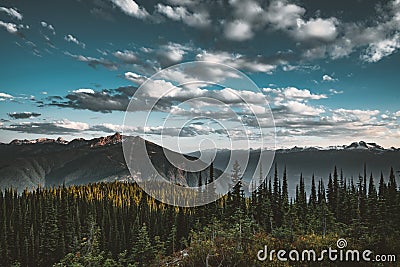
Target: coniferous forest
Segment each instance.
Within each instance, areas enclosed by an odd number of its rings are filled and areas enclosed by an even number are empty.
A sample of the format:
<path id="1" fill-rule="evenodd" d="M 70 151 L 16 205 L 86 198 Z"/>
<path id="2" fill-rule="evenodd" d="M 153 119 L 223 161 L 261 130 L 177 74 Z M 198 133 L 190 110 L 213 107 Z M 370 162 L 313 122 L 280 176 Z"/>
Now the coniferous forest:
<path id="1" fill-rule="evenodd" d="M 310 249 L 321 250 L 329 246 L 335 247 L 338 238 L 345 238 L 350 249 L 370 249 L 375 253 L 399 255 L 400 247 L 400 194 L 393 169 L 377 178 L 365 173 L 356 180 L 343 177 L 342 172 L 335 167 L 327 185 L 320 179 L 299 176 L 294 198 L 289 196 L 286 169 L 279 171 L 276 166 L 273 177 L 266 179 L 251 196 L 245 196 L 241 187 L 240 170 L 238 164 L 232 173 L 232 180 L 238 183 L 229 194 L 205 206 L 193 208 L 180 208 L 166 205 L 151 198 L 135 183 L 119 182 L 45 188 L 19 193 L 12 189 L 3 190 L 0 195 L 0 266 L 290 266 L 306 266 L 312 263 L 297 262 L 259 261 L 256 253 L 266 245 L 274 249 Z M 306 179 L 311 179 L 311 189 L 306 192 L 305 183 Z M 344 264 L 330 262 L 326 259 L 323 266 Z"/>

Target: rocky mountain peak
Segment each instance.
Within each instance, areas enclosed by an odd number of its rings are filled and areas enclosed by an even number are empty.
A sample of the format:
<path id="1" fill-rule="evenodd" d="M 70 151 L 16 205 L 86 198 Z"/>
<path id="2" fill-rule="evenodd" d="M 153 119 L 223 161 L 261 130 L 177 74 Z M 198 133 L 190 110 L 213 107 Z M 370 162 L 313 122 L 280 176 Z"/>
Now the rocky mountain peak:
<path id="1" fill-rule="evenodd" d="M 105 137 L 95 138 L 90 146 L 93 147 L 99 147 L 108 145 L 112 145 L 117 144 L 122 142 L 122 135 L 119 133 L 117 132 L 113 135 L 107 136 Z"/>

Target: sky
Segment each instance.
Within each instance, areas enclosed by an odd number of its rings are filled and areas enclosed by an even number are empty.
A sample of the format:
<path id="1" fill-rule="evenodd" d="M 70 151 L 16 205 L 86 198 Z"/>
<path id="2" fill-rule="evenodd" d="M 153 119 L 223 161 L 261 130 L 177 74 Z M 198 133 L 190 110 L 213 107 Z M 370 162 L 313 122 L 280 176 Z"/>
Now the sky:
<path id="1" fill-rule="evenodd" d="M 14 139 L 56 138 L 60 136 L 68 140 L 79 137 L 90 138 L 108 135 L 120 130 L 132 135 L 143 134 L 156 141 L 162 133 L 166 139 L 179 135 L 189 145 L 192 139 L 207 138 L 213 141 L 225 138 L 228 132 L 235 142 L 252 139 L 252 147 L 256 147 L 260 132 L 275 133 L 276 147 L 340 145 L 362 140 L 377 143 L 385 147 L 400 147 L 400 92 L 399 88 L 400 80 L 400 0 L 388 1 L 355 0 L 351 1 L 289 1 L 279 0 L 267 1 L 239 0 L 219 1 L 169 0 L 160 2 L 124 0 L 72 0 L 4 1 L 0 2 L 0 142 L 7 143 Z M 163 96 L 147 125 L 133 119 L 124 127 L 125 111 L 133 98 L 140 102 L 156 100 Z M 181 68 L 174 65 L 193 61 L 214 63 L 208 67 Z M 194 79 L 213 82 L 213 86 L 203 83 L 188 86 L 180 84 Z M 138 87 L 161 70 L 161 74 L 138 93 Z M 242 84 L 229 68 L 239 71 L 246 82 Z M 144 115 L 143 110 L 137 109 L 137 115 L 127 114 L 135 119 Z M 250 88 L 247 78 L 251 79 L 256 88 Z M 171 118 L 165 125 L 165 118 Z"/>

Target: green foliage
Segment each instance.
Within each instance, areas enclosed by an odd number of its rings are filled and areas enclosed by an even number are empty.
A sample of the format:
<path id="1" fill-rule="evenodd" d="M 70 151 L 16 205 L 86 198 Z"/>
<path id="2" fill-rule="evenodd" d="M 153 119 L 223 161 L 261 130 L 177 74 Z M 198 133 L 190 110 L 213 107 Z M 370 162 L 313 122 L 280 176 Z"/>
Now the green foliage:
<path id="1" fill-rule="evenodd" d="M 250 198 L 244 196 L 241 181 L 240 165 L 236 162 L 231 179 L 237 184 L 230 193 L 213 203 L 197 208 L 178 208 L 164 204 L 146 195 L 136 183 L 101 183 L 77 186 L 38 189 L 19 193 L 9 188 L 0 193 L 0 257 L 2 266 L 96 266 L 137 267 L 144 266 L 205 266 L 208 262 L 208 266 L 285 266 L 280 262 L 261 262 L 256 259 L 257 251 L 267 245 L 276 248 L 304 248 L 310 246 L 317 249 L 334 245 L 338 237 L 344 237 L 357 249 L 372 249 L 375 253 L 396 254 L 400 251 L 400 196 L 394 170 L 390 170 L 386 179 L 382 173 L 379 182 L 379 186 L 375 186 L 373 176 L 366 177 L 366 171 L 356 182 L 345 177 L 334 168 L 326 190 L 323 181 L 301 175 L 295 199 L 289 199 L 287 182 L 286 171 L 282 172 L 282 181 L 276 165 L 273 180 L 264 180 Z M 311 183 L 310 193 L 305 190 L 305 183 Z"/>
<path id="2" fill-rule="evenodd" d="M 134 262 L 139 266 L 146 266 L 153 261 L 155 257 L 155 253 L 154 248 L 151 243 L 148 234 L 147 229 L 145 224 L 144 223 L 140 229 L 139 228 L 138 236 L 133 249 L 132 260 Z"/>

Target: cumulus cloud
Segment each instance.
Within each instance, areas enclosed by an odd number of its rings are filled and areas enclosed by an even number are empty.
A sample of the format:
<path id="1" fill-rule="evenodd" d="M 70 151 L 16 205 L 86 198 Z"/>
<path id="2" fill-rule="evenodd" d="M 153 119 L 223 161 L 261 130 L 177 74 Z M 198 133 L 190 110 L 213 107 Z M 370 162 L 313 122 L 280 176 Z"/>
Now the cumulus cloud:
<path id="1" fill-rule="evenodd" d="M 23 19 L 23 15 L 15 8 L 12 8 L 0 7 L 0 12 L 4 12 L 6 13 L 11 17 L 18 20 L 22 20 Z"/>
<path id="2" fill-rule="evenodd" d="M 375 62 L 379 61 L 383 58 L 388 56 L 392 54 L 400 48 L 400 33 L 396 34 L 390 38 L 378 41 L 373 43 L 369 45 L 364 55 L 362 55 L 362 59 L 368 62 Z"/>
<path id="3" fill-rule="evenodd" d="M 236 41 L 242 41 L 247 40 L 252 38 L 254 34 L 252 30 L 251 26 L 248 22 L 241 20 L 234 20 L 236 21 L 228 22 L 225 26 L 225 28 L 224 33 L 227 39 L 228 39 Z"/>
<path id="4" fill-rule="evenodd" d="M 233 8 L 233 19 L 227 19 L 225 18 L 222 20 L 223 24 L 223 29 L 225 38 L 234 41 L 244 41 L 253 38 L 255 31 L 263 27 L 266 22 L 261 18 L 265 18 L 265 12 L 257 2 L 253 1 L 240 1 L 234 0 L 229 2 L 230 7 Z"/>
<path id="5" fill-rule="evenodd" d="M 286 88 L 264 88 L 263 91 L 269 100 L 275 121 L 273 122 L 266 112 L 256 112 L 256 116 L 249 114 L 244 114 L 244 121 L 247 125 L 255 127 L 261 126 L 267 128 L 275 127 L 276 126 L 279 131 L 285 131 L 289 128 L 297 130 L 301 128 L 313 127 L 325 125 L 331 125 L 331 122 L 322 117 L 328 112 L 328 108 L 321 106 L 316 106 L 309 103 L 310 100 L 320 100 L 328 97 L 324 94 L 316 94 L 311 92 L 307 89 L 300 89 L 293 87 L 288 87 Z"/>
<path id="6" fill-rule="evenodd" d="M 211 22 L 209 18 L 209 14 L 204 10 L 200 12 L 193 12 L 189 11 L 186 7 L 182 6 L 178 6 L 174 7 L 158 3 L 156 7 L 156 11 L 170 19 L 177 21 L 181 21 L 186 24 L 193 27 L 202 28 L 208 26 Z"/>
<path id="7" fill-rule="evenodd" d="M 278 0 L 272 2 L 266 11 L 265 18 L 266 18 L 266 22 L 276 29 L 285 31 L 296 39 L 305 42 L 309 42 L 314 40 L 327 41 L 332 41 L 337 37 L 338 33 L 337 25 L 339 24 L 338 19 L 333 17 L 324 19 L 325 18 L 312 18 L 308 20 L 303 18 L 306 11 L 303 7 L 288 2 L 283 0 Z"/>
<path id="8" fill-rule="evenodd" d="M 337 26 L 339 22 L 336 18 L 332 18 L 326 19 L 316 18 L 318 19 L 310 19 L 309 21 L 299 20 L 297 22 L 297 27 L 292 33 L 297 39 L 305 41 L 311 40 L 332 41 L 337 37 L 338 33 Z"/>
<path id="9" fill-rule="evenodd" d="M 303 52 L 303 56 L 309 59 L 329 57 L 335 59 L 346 57 L 357 51 L 362 51 L 360 58 L 367 62 L 376 62 L 396 52 L 400 47 L 399 43 L 400 41 L 400 19 L 400 2 L 397 0 L 387 1 L 384 6 L 376 10 L 376 17 L 373 21 L 353 22 L 341 23 L 341 31 L 335 39 L 329 43 L 308 48 Z"/>
<path id="10" fill-rule="evenodd" d="M 12 113 L 8 113 L 9 116 L 14 119 L 24 119 L 38 117 L 42 115 L 40 113 L 30 112 L 14 112 Z"/>
<path id="11" fill-rule="evenodd" d="M 145 81 L 148 79 L 144 76 L 133 72 L 126 72 L 124 75 L 125 79 L 129 80 L 133 82 L 138 85 L 140 85 Z"/>
<path id="12" fill-rule="evenodd" d="M 243 122 L 248 126 L 268 128 L 275 127 L 278 138 L 281 141 L 300 140 L 305 141 L 301 138 L 345 138 L 364 138 L 367 136 L 374 138 L 383 137 L 391 134 L 392 131 L 398 127 L 392 115 L 386 116 L 378 110 L 346 109 L 343 108 L 333 109 L 319 105 L 315 105 L 308 102 L 309 99 L 317 100 L 326 98 L 326 95 L 313 94 L 307 90 L 303 90 L 295 88 L 289 89 L 284 88 L 278 89 L 265 88 L 264 91 L 270 99 L 270 103 L 274 117 L 274 123 L 262 113 L 256 113 L 257 117 L 253 114 L 243 114 Z"/>
<path id="13" fill-rule="evenodd" d="M 272 1 L 265 15 L 267 21 L 276 29 L 284 30 L 293 28 L 297 26 L 298 21 L 302 21 L 300 20 L 306 11 L 305 9 L 295 4 L 288 3 L 285 1 Z"/>
<path id="14" fill-rule="evenodd" d="M 174 64 L 178 63 L 182 61 L 185 54 L 189 51 L 191 51 L 192 48 L 188 46 L 170 42 L 168 44 L 160 46 L 156 53 L 160 63 L 162 67 L 167 67 L 173 64 Z"/>
<path id="15" fill-rule="evenodd" d="M 77 38 L 70 34 L 69 34 L 65 36 L 64 39 L 65 40 L 68 42 L 71 42 L 76 44 L 77 45 L 83 47 L 81 48 L 85 48 L 86 46 L 86 44 L 78 40 Z"/>
<path id="16" fill-rule="evenodd" d="M 131 0 L 111 0 L 111 2 L 115 4 L 115 6 L 119 7 L 124 13 L 130 16 L 135 17 L 140 19 L 144 19 L 149 16 L 149 14 L 146 10 L 145 8 L 139 6 L 135 1 Z"/>
<path id="17" fill-rule="evenodd" d="M 229 65 L 230 66 L 241 70 L 245 70 L 255 72 L 264 72 L 268 73 L 276 68 L 276 64 L 265 63 L 256 58 L 252 59 L 247 58 L 243 55 L 236 53 L 231 53 L 220 51 L 214 52 L 202 51 L 202 53 L 197 54 L 196 59 L 197 60 L 213 62 Z"/>
<path id="18" fill-rule="evenodd" d="M 284 0 L 277 0 L 273 1 L 265 8 L 261 7 L 256 1 L 249 0 L 243 1 L 233 0 L 229 2 L 234 9 L 234 19 L 224 23 L 224 33 L 227 39 L 238 41 L 243 41 L 253 38 L 255 32 L 263 29 L 268 26 L 275 30 L 284 31 L 297 40 L 304 42 L 311 42 L 315 40 L 324 41 L 332 41 L 337 37 L 338 33 L 337 27 L 339 22 L 335 17 L 327 18 L 316 18 L 306 19 L 303 17 L 306 11 L 304 8 Z"/>
<path id="19" fill-rule="evenodd" d="M 103 58 L 97 58 L 80 55 L 70 54 L 72 53 L 66 52 L 64 54 L 73 58 L 81 62 L 83 62 L 87 63 L 90 67 L 95 68 L 99 65 L 111 70 L 116 70 L 118 69 L 117 65 L 113 62 Z"/>
<path id="20" fill-rule="evenodd" d="M 369 121 L 374 120 L 375 116 L 376 116 L 381 112 L 378 110 L 369 110 L 349 109 L 345 109 L 341 108 L 332 111 L 333 114 L 331 118 L 334 122 L 339 122 L 343 121 L 350 122 L 355 122 L 360 121 L 364 123 L 371 122 Z"/>
<path id="21" fill-rule="evenodd" d="M 328 97 L 324 94 L 315 94 L 310 92 L 310 90 L 306 89 L 299 89 L 295 87 L 287 87 L 285 88 L 279 88 L 275 89 L 271 88 L 264 88 L 263 91 L 268 94 L 273 94 L 273 101 L 277 103 L 286 100 L 293 100 L 300 101 L 315 100 L 324 99 Z"/>

